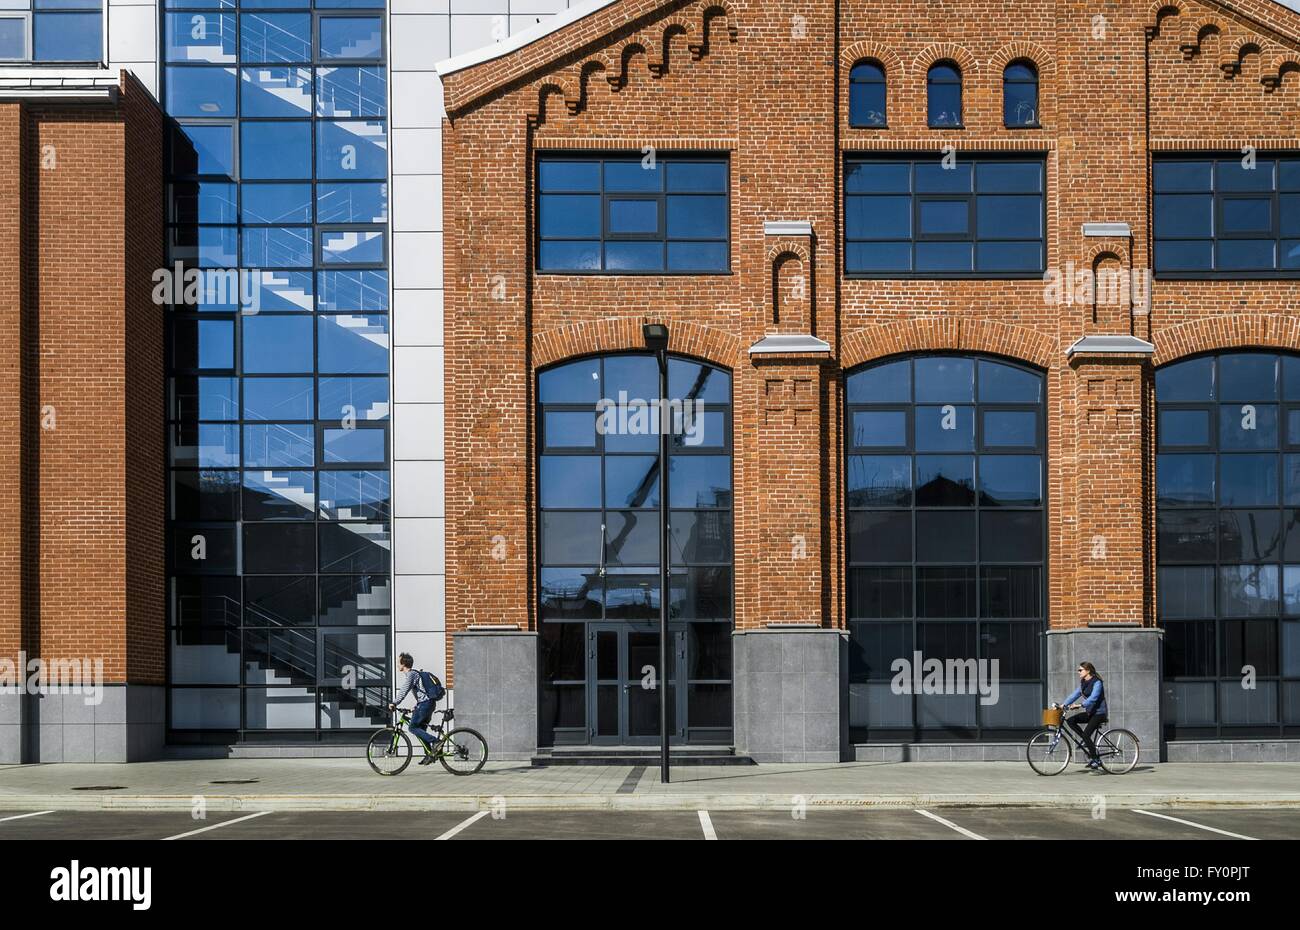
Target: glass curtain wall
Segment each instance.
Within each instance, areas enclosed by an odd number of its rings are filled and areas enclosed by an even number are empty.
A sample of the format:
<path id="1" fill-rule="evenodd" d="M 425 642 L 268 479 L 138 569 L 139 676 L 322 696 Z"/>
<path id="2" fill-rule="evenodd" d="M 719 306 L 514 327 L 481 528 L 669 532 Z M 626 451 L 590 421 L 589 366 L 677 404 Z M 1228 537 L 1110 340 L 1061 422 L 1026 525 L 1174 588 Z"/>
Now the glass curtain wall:
<path id="1" fill-rule="evenodd" d="M 162 14 L 163 98 L 171 123 L 168 150 L 168 242 L 173 288 L 169 308 L 169 725 L 173 739 L 346 738 L 382 720 L 390 661 L 390 547 L 387 92 L 384 0 L 168 0 Z"/>

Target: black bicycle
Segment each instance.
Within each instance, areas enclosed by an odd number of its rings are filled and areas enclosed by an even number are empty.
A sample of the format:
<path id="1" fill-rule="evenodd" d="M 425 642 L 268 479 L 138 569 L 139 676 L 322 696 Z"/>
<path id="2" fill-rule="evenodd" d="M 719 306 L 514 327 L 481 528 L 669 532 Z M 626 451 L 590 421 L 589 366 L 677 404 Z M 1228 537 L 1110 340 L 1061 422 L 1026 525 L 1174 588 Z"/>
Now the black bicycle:
<path id="1" fill-rule="evenodd" d="M 471 728 L 448 729 L 448 724 L 455 716 L 452 708 L 440 711 L 441 721 L 431 729 L 434 739 L 432 746 L 422 746 L 426 754 L 437 758 L 446 770 L 455 775 L 471 775 L 481 770 L 488 758 L 488 745 L 483 736 Z M 406 729 L 409 725 L 411 711 L 403 709 L 393 711 L 394 722 L 375 731 L 368 743 L 366 754 L 369 765 L 377 774 L 389 776 L 398 775 L 409 765 L 413 755 L 412 740 Z"/>
<path id="2" fill-rule="evenodd" d="M 1054 704 L 1043 712 L 1043 721 L 1046 726 L 1029 740 L 1026 751 L 1027 761 L 1036 773 L 1047 776 L 1059 774 L 1067 768 L 1076 749 L 1086 755 L 1086 751 L 1080 739 L 1063 720 L 1063 709 Z M 1094 743 L 1102 768 L 1109 774 L 1124 774 L 1136 767 L 1139 757 L 1139 738 L 1129 730 L 1117 728 L 1099 731 L 1094 737 Z"/>

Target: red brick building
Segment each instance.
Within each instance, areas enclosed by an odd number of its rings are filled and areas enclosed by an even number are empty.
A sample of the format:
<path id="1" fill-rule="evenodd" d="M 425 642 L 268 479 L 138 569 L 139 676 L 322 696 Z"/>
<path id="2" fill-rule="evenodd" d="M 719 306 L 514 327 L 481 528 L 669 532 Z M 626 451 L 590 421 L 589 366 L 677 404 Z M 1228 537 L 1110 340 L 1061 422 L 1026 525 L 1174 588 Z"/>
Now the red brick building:
<path id="1" fill-rule="evenodd" d="M 446 92 L 448 650 L 454 649 L 458 705 L 511 754 L 566 743 L 637 742 L 636 689 L 639 624 L 659 615 L 654 596 L 635 611 L 614 587 L 614 512 L 655 505 L 657 490 L 621 498 L 629 465 L 567 413 L 592 401 L 561 366 L 644 351 L 642 323 L 666 324 L 673 356 L 729 375 L 728 497 L 726 573 L 696 579 L 686 555 L 671 614 L 687 676 L 673 696 L 682 741 L 734 746 L 759 758 L 996 758 L 1073 685 L 1075 663 L 1092 657 L 1106 682 L 1112 718 L 1168 758 L 1294 758 L 1300 725 L 1300 630 L 1287 546 L 1293 498 L 1288 386 L 1300 340 L 1294 232 L 1300 236 L 1300 199 L 1289 195 L 1300 139 L 1300 15 L 1267 0 L 932 4 L 618 0 L 576 8 L 561 24 L 440 65 Z M 957 691 L 901 695 L 893 659 L 1001 659 L 1003 705 Z M 710 619 L 726 621 L 732 647 L 694 632 L 700 583 L 710 585 Z M 612 376 L 607 365 L 589 376 L 610 391 L 640 376 Z M 721 167 L 722 182 L 701 181 L 700 162 Z M 1020 394 L 996 387 L 1017 377 L 1029 374 Z M 645 481 L 659 480 L 651 450 Z"/>
<path id="2" fill-rule="evenodd" d="M 0 656 L 7 662 L 5 687 L 0 696 L 0 760 L 129 761 L 158 755 L 164 739 L 164 462 L 162 311 L 151 299 L 153 270 L 162 266 L 162 114 L 147 90 L 130 74 L 83 70 L 60 77 L 41 72 L 0 86 L 0 186 L 3 361 L 0 366 L 6 423 L 0 459 L 6 489 L 0 559 L 4 590 L 0 612 Z M 49 663 L 49 687 L 26 688 L 34 659 Z M 102 686 L 89 700 L 81 689 Z"/>

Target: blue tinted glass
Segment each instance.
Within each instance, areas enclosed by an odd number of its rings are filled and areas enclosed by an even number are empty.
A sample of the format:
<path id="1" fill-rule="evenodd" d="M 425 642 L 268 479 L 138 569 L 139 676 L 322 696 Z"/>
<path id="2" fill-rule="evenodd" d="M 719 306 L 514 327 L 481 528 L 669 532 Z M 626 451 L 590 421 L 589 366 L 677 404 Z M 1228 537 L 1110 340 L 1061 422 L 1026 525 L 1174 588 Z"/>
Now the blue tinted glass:
<path id="1" fill-rule="evenodd" d="M 539 162 L 538 189 L 544 192 L 553 191 L 575 191 L 600 192 L 600 163 L 593 161 L 565 161 L 545 159 Z"/>
<path id="2" fill-rule="evenodd" d="M 974 359 L 940 356 L 919 358 L 915 360 L 916 402 L 948 403 L 971 402 L 974 398 Z"/>
<path id="3" fill-rule="evenodd" d="M 306 13 L 243 13 L 240 18 L 240 48 L 241 60 L 245 63 L 298 62 L 307 63 L 311 61 L 311 16 Z M 293 7 L 294 3 L 269 3 L 265 5 Z M 245 8 L 253 5 L 245 2 Z"/>
<path id="4" fill-rule="evenodd" d="M 1300 505 L 1300 455 L 1284 455 L 1282 464 L 1284 475 L 1284 504 L 1291 506 Z"/>
<path id="5" fill-rule="evenodd" d="M 311 5 L 310 0 L 240 0 L 240 6 L 246 9 L 275 8 L 287 8 L 292 9 L 307 8 Z M 169 6 L 177 6 L 187 4 L 193 4 L 194 0 L 167 0 Z M 233 0 L 222 0 L 218 5 L 224 6 L 229 5 L 234 6 Z"/>
<path id="6" fill-rule="evenodd" d="M 671 507 L 729 507 L 731 503 L 731 456 L 674 455 L 670 458 L 669 477 L 669 502 Z"/>
<path id="7" fill-rule="evenodd" d="M 1157 456 L 1157 504 L 1198 505 L 1213 504 L 1215 500 L 1215 455 L 1163 454 Z"/>
<path id="8" fill-rule="evenodd" d="M 180 227 L 172 230 L 173 238 L 173 257 L 201 267 L 223 268 L 237 265 L 237 236 L 235 227 Z"/>
<path id="9" fill-rule="evenodd" d="M 961 84 L 939 84 L 931 83 L 928 88 L 927 113 L 929 125 L 933 127 L 952 126 L 961 125 Z"/>
<path id="10" fill-rule="evenodd" d="M 544 446 L 548 448 L 573 448 L 594 449 L 596 445 L 596 417 L 590 412 L 556 411 L 548 411 L 543 414 L 542 430 Z"/>
<path id="11" fill-rule="evenodd" d="M 664 166 L 657 162 L 652 165 L 646 162 L 636 161 L 618 161 L 604 163 L 604 181 L 606 191 L 629 192 L 655 192 L 661 190 L 663 184 Z"/>
<path id="12" fill-rule="evenodd" d="M 653 234 L 658 232 L 659 225 L 657 200 L 626 200 L 612 199 L 608 201 L 609 215 L 609 225 L 608 232 L 615 234 Z M 580 200 L 589 198 L 574 198 Z"/>
<path id="13" fill-rule="evenodd" d="M 723 238 L 728 234 L 727 197 L 699 196 L 668 196 L 667 201 L 667 235 L 671 238 Z"/>
<path id="14" fill-rule="evenodd" d="M 170 63 L 183 62 L 202 62 L 212 64 L 234 63 L 236 59 L 236 40 L 235 19 L 234 14 L 214 12 L 170 13 L 165 15 L 165 60 Z"/>
<path id="15" fill-rule="evenodd" d="M 602 396 L 599 374 L 599 359 L 584 359 L 542 372 L 539 376 L 539 400 L 543 403 L 589 403 L 594 405 Z"/>
<path id="16" fill-rule="evenodd" d="M 275 68 L 260 67 L 241 69 L 241 115 L 247 117 L 281 117 L 286 118 L 307 117 L 311 116 L 312 80 L 310 68 Z"/>
<path id="17" fill-rule="evenodd" d="M 585 238 L 597 238 L 601 235 L 600 196 L 546 194 L 539 197 L 539 229 L 542 237 Z M 651 207 L 655 206 L 651 200 Z"/>
<path id="18" fill-rule="evenodd" d="M 918 451 L 968 451 L 974 449 L 975 437 L 974 408 L 966 406 L 949 405 L 941 406 L 916 406 L 915 411 L 915 446 Z M 918 372 L 918 390 L 925 383 Z"/>
<path id="19" fill-rule="evenodd" d="M 727 188 L 727 162 L 669 162 L 665 164 L 666 176 L 666 187 L 669 192 L 685 192 L 724 193 Z"/>
<path id="20" fill-rule="evenodd" d="M 1279 358 L 1273 355 L 1249 353 L 1224 355 L 1218 358 L 1218 372 L 1219 400 L 1226 401 L 1274 400 L 1278 398 L 1277 377 Z"/>
<path id="21" fill-rule="evenodd" d="M 1180 191 L 1207 192 L 1213 189 L 1211 173 L 1213 169 L 1209 161 L 1170 161 L 1158 160 L 1153 165 L 1153 187 L 1158 192 Z"/>
<path id="22" fill-rule="evenodd" d="M 979 460 L 980 486 L 980 505 L 985 506 L 1040 506 L 1042 502 L 1041 477 L 1041 461 L 1038 456 L 997 455 L 993 456 L 981 456 Z"/>
<path id="23" fill-rule="evenodd" d="M 388 379 L 380 377 L 353 377 L 319 378 L 319 395 L 317 416 L 322 419 L 335 420 L 352 419 L 368 421 L 388 420 L 389 403 L 388 398 L 389 388 Z"/>
<path id="24" fill-rule="evenodd" d="M 621 270 L 632 271 L 657 270 L 664 268 L 664 245 L 660 242 L 638 242 L 610 241 L 605 244 L 605 269 L 613 271 Z"/>
<path id="25" fill-rule="evenodd" d="M 176 183 L 172 185 L 172 196 L 174 219 L 182 223 L 236 223 L 237 186 L 233 184 L 213 181 Z"/>
<path id="26" fill-rule="evenodd" d="M 325 470 L 320 472 L 320 489 L 319 494 L 321 515 L 329 519 L 384 519 L 389 515 L 390 477 L 388 471 L 364 470 Z"/>
<path id="27" fill-rule="evenodd" d="M 311 177 L 311 148 L 310 121 L 292 122 L 243 122 L 240 127 L 241 149 L 241 175 L 246 179 L 298 179 Z"/>
<path id="28" fill-rule="evenodd" d="M 243 429 L 244 445 L 244 464 L 249 467 L 310 466 L 314 464 L 315 455 L 313 426 L 305 424 L 245 425 Z"/>
<path id="29" fill-rule="evenodd" d="M 386 70 L 382 67 L 345 67 L 341 68 L 320 68 L 317 72 L 317 115 L 324 117 L 382 117 L 386 115 L 386 101 L 387 93 Z"/>
<path id="30" fill-rule="evenodd" d="M 234 167 L 234 127 L 229 125 L 200 125 L 190 124 L 178 126 L 174 138 L 172 158 L 174 171 L 179 174 L 209 174 L 232 175 Z"/>
<path id="31" fill-rule="evenodd" d="M 242 185 L 242 220 L 248 223 L 293 223 L 310 222 L 312 218 L 312 189 L 310 184 L 249 184 Z"/>
<path id="32" fill-rule="evenodd" d="M 973 270 L 973 248 L 970 242 L 917 242 L 915 250 L 916 270 L 921 271 L 948 272 L 968 272 Z"/>
<path id="33" fill-rule="evenodd" d="M 323 373 L 345 374 L 356 373 L 387 373 L 389 346 L 387 316 L 350 316 L 323 316 L 319 318 L 318 350 L 319 370 Z"/>
<path id="34" fill-rule="evenodd" d="M 674 241 L 667 244 L 667 268 L 671 271 L 726 271 L 729 266 L 729 255 L 727 242 L 678 242 Z"/>
<path id="35" fill-rule="evenodd" d="M 1222 221 L 1220 230 L 1221 234 L 1270 234 L 1273 228 L 1272 203 L 1270 198 L 1230 198 L 1222 200 Z"/>
<path id="36" fill-rule="evenodd" d="M 980 359 L 978 366 L 979 399 L 981 403 L 1037 403 L 1041 400 L 1043 379 L 1040 375 L 1004 364 Z"/>
<path id="37" fill-rule="evenodd" d="M 1277 504 L 1278 496 L 1278 457 L 1274 454 L 1222 454 L 1220 458 L 1220 506 L 1265 506 Z"/>
<path id="38" fill-rule="evenodd" d="M 1043 234 L 1043 201 L 1040 195 L 1020 196 L 992 195 L 976 197 L 977 235 L 983 238 L 1018 239 L 1040 239 Z"/>
<path id="39" fill-rule="evenodd" d="M 539 243 L 539 267 L 543 270 L 569 270 L 594 271 L 601 269 L 601 244 L 597 241 L 571 242 L 552 240 Z"/>
<path id="40" fill-rule="evenodd" d="M 266 420 L 304 420 L 313 418 L 313 381 L 308 378 L 250 378 L 244 379 L 244 418 Z"/>
<path id="41" fill-rule="evenodd" d="M 912 243 L 907 242 L 855 243 L 851 242 L 846 244 L 846 271 L 867 274 L 878 274 L 910 271 L 912 267 Z"/>
<path id="42" fill-rule="evenodd" d="M 1248 164 L 1245 158 L 1218 161 L 1215 166 L 1217 190 L 1223 192 L 1234 191 L 1271 191 L 1274 187 L 1275 161 L 1268 159 L 1256 159 Z"/>
<path id="43" fill-rule="evenodd" d="M 859 83 L 851 83 L 849 90 L 850 126 L 857 127 L 876 127 L 886 125 L 886 85 L 882 82 L 873 84 Z"/>
<path id="44" fill-rule="evenodd" d="M 601 468 L 601 458 L 596 456 L 545 456 L 541 457 L 539 481 L 540 505 L 544 508 L 600 508 Z"/>
<path id="45" fill-rule="evenodd" d="M 1300 234 L 1300 194 L 1281 194 L 1278 198 L 1279 231 L 1282 236 L 1294 237 Z"/>
<path id="46" fill-rule="evenodd" d="M 314 0 L 315 7 L 319 9 L 364 8 L 383 8 L 385 0 Z"/>
<path id="47" fill-rule="evenodd" d="M 388 272 L 383 270 L 330 270 L 318 272 L 318 286 L 317 309 L 323 312 L 335 312 L 358 311 L 367 313 L 387 311 L 388 307 Z"/>
<path id="48" fill-rule="evenodd" d="M 381 223 L 387 221 L 387 183 L 363 182 L 359 183 L 321 183 L 317 185 L 317 221 L 323 223 Z"/>
<path id="49" fill-rule="evenodd" d="M 973 506 L 975 502 L 975 458 L 968 455 L 917 455 L 916 460 L 916 505 L 920 507 L 943 506 Z"/>
<path id="50" fill-rule="evenodd" d="M 911 401 L 911 362 L 904 360 L 874 366 L 849 376 L 847 387 L 848 399 L 850 403 L 906 403 Z"/>
<path id="51" fill-rule="evenodd" d="M 387 144 L 385 123 L 378 121 L 317 122 L 317 177 L 328 179 L 384 179 L 387 174 Z"/>
<path id="52" fill-rule="evenodd" d="M 1239 406 L 1225 404 L 1220 407 L 1219 445 L 1222 450 L 1276 449 L 1278 445 L 1278 409 L 1275 405 L 1259 404 L 1243 404 Z"/>
<path id="53" fill-rule="evenodd" d="M 643 456 L 611 455 L 604 458 L 605 476 L 605 506 L 612 508 L 658 507 L 659 503 L 659 472 L 657 456 Z"/>
<path id="54" fill-rule="evenodd" d="M 910 196 L 848 196 L 846 200 L 846 237 L 850 239 L 906 239 L 911 237 L 912 201 Z"/>
<path id="55" fill-rule="evenodd" d="M 947 163 L 940 161 L 915 164 L 915 189 L 917 193 L 970 193 L 972 181 L 971 164 L 964 162 Z"/>
<path id="56" fill-rule="evenodd" d="M 319 55 L 321 59 L 347 60 L 378 59 L 382 57 L 382 21 L 380 17 L 329 16 L 320 18 L 318 22 L 319 40 Z"/>
<path id="57" fill-rule="evenodd" d="M 1216 263 L 1216 270 L 1229 271 L 1270 270 L 1275 266 L 1276 254 L 1275 243 L 1271 240 L 1218 240 L 1215 245 Z"/>
<path id="58" fill-rule="evenodd" d="M 1210 412 L 1206 410 L 1190 410 L 1166 409 L 1160 411 L 1158 428 L 1159 442 L 1162 447 L 1195 446 L 1208 446 L 1210 442 Z"/>
<path id="59" fill-rule="evenodd" d="M 619 400 L 619 392 L 626 392 L 630 400 L 642 400 L 658 397 L 659 393 L 658 380 L 658 367 L 653 355 L 622 355 L 605 358 L 604 363 L 604 380 L 602 388 L 605 397 L 615 401 Z"/>
<path id="60" fill-rule="evenodd" d="M 1219 606 L 1221 616 L 1232 617 L 1276 615 L 1278 611 L 1279 587 L 1279 565 L 1239 565 L 1235 566 L 1221 566 L 1219 570 Z"/>
<path id="61" fill-rule="evenodd" d="M 76 13 L 36 13 L 33 18 L 33 58 L 37 61 L 88 62 L 97 63 L 103 59 L 102 28 L 102 15 L 98 12 L 93 13 L 80 12 Z"/>
<path id="62" fill-rule="evenodd" d="M 260 373 L 309 373 L 313 370 L 312 353 L 312 319 L 305 317 L 289 316 L 256 315 L 243 317 L 243 368 L 245 372 Z"/>
<path id="63" fill-rule="evenodd" d="M 908 193 L 911 189 L 911 168 L 908 164 L 890 163 L 854 162 L 846 165 L 846 193 Z"/>
<path id="64" fill-rule="evenodd" d="M 1043 168 L 1040 162 L 1021 162 L 983 161 L 978 164 L 976 170 L 976 187 L 979 193 L 985 194 L 996 193 L 1041 193 Z"/>
<path id="65" fill-rule="evenodd" d="M 312 267 L 311 232 L 309 227 L 246 227 L 243 231 L 243 264 L 259 268 L 298 267 Z"/>
<path id="66" fill-rule="evenodd" d="M 986 448 L 1013 447 L 1033 447 L 1037 445 L 1037 414 L 1033 411 L 986 410 L 983 414 L 983 443 Z"/>
<path id="67" fill-rule="evenodd" d="M 195 464 L 204 467 L 231 467 L 238 466 L 240 453 L 239 428 L 238 424 L 200 424 L 197 431 L 197 442 L 198 446 Z"/>
<path id="68" fill-rule="evenodd" d="M 206 369 L 215 368 L 225 369 L 234 367 L 234 321 L 220 320 L 201 320 L 196 323 L 198 347 L 198 367 Z"/>
<path id="69" fill-rule="evenodd" d="M 385 253 L 384 231 L 380 230 L 320 230 L 320 256 L 322 264 L 383 264 Z"/>
<path id="70" fill-rule="evenodd" d="M 198 397 L 198 415 L 200 420 L 238 420 L 238 394 L 239 388 L 237 378 L 210 378 L 206 377 L 197 379 Z"/>
<path id="71" fill-rule="evenodd" d="M 1213 267 L 1213 241 L 1156 241 L 1155 246 L 1156 269 L 1162 271 L 1171 272 L 1184 271 L 1193 272 L 1210 271 Z"/>
<path id="72" fill-rule="evenodd" d="M 1215 400 L 1214 365 L 1214 357 L 1202 357 L 1162 367 L 1156 371 L 1155 378 L 1157 401 L 1161 403 Z"/>
<path id="73" fill-rule="evenodd" d="M 211 67 L 169 67 L 165 69 L 166 91 L 166 107 L 168 114 L 174 117 L 207 117 L 234 116 L 236 108 L 236 85 L 234 68 Z"/>
<path id="74" fill-rule="evenodd" d="M 710 403 L 730 403 L 730 374 L 712 367 L 674 358 L 669 360 L 668 383 L 669 397 L 675 399 L 688 398 Z"/>
<path id="75" fill-rule="evenodd" d="M 1293 401 L 1300 401 L 1300 356 L 1284 355 L 1282 359 L 1282 376 L 1283 390 L 1285 399 Z"/>
<path id="76" fill-rule="evenodd" d="M 1040 242 L 992 242 L 977 242 L 976 253 L 976 270 L 984 272 L 1021 272 L 1040 271 L 1043 267 L 1043 250 Z"/>
<path id="77" fill-rule="evenodd" d="M 355 463 L 384 462 L 386 458 L 386 430 L 369 428 L 327 428 L 322 431 L 323 460 L 328 463 L 348 462 Z"/>
<path id="78" fill-rule="evenodd" d="M 922 200 L 918 205 L 918 235 L 963 235 L 969 231 L 969 203 L 965 200 L 946 201 L 940 200 Z"/>
<path id="79" fill-rule="evenodd" d="M 1004 124 L 1011 127 L 1034 126 L 1038 121 L 1037 84 L 1033 82 L 1009 81 L 1004 84 Z"/>
<path id="80" fill-rule="evenodd" d="M 854 411 L 852 416 L 853 424 L 853 446 L 864 448 L 877 447 L 884 448 L 901 448 L 907 446 L 907 412 L 890 410 L 878 411 Z"/>
<path id="81" fill-rule="evenodd" d="M 912 499 L 912 460 L 910 456 L 873 455 L 869 456 L 856 455 L 848 457 L 847 488 L 848 503 L 850 507 L 895 506 L 910 506 Z"/>
<path id="82" fill-rule="evenodd" d="M 1154 218 L 1155 234 L 1160 237 L 1209 237 L 1213 235 L 1213 195 L 1207 194 L 1159 194 L 1154 196 Z"/>
<path id="83" fill-rule="evenodd" d="M 244 303 L 243 308 L 245 313 L 268 311 L 275 312 L 287 311 L 308 312 L 312 311 L 312 274 L 306 271 L 289 272 L 281 271 L 254 271 L 245 273 L 251 275 L 254 287 L 252 303 Z"/>

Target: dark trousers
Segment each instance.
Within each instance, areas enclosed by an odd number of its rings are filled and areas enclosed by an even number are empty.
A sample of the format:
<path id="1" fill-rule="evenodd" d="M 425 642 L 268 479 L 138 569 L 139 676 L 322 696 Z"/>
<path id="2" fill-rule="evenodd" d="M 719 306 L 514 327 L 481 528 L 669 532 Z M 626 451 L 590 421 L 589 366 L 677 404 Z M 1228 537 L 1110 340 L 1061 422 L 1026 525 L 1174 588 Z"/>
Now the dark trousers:
<path id="1" fill-rule="evenodd" d="M 1086 712 L 1082 712 L 1067 718 L 1066 722 L 1079 736 L 1091 759 L 1097 759 L 1098 755 L 1093 740 L 1093 735 L 1101 725 L 1108 721 L 1108 717 L 1104 715 L 1092 715 Z"/>
<path id="2" fill-rule="evenodd" d="M 423 742 L 427 746 L 431 746 L 435 739 L 433 735 L 423 729 L 429 722 L 436 706 L 436 702 L 426 700 L 417 703 L 413 709 L 408 728 L 410 732 Z"/>

